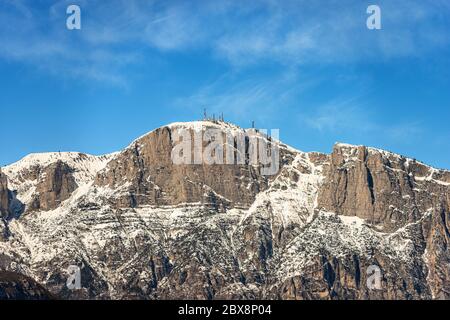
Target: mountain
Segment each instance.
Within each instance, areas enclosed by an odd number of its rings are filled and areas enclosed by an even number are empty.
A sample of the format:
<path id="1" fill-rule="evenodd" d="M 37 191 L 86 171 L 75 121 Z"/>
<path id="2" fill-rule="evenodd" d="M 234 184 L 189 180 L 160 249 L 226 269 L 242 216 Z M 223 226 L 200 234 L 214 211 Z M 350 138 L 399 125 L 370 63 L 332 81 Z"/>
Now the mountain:
<path id="1" fill-rule="evenodd" d="M 56 153 L 34 154 L 2 169 L 0 176 L 0 208 L 2 215 L 0 226 L 0 269 L 26 275 L 41 284 L 56 296 L 65 299 L 403 299 L 450 299 L 450 172 L 432 168 L 420 162 L 389 152 L 369 147 L 336 144 L 331 154 L 301 152 L 254 129 L 245 130 L 229 123 L 213 121 L 173 123 L 157 129 L 137 139 L 121 152 L 102 156 L 93 156 L 80 153 Z M 279 147 L 280 169 L 274 176 L 262 175 L 262 166 L 250 163 L 246 149 L 244 163 L 238 165 L 216 164 L 174 164 L 171 155 L 177 132 L 201 133 L 209 127 L 234 136 L 247 133 Z M 79 266 L 82 289 L 72 290 L 66 286 L 69 266 Z M 371 281 L 379 274 L 379 283 Z M 228 144 L 236 148 L 235 140 Z"/>

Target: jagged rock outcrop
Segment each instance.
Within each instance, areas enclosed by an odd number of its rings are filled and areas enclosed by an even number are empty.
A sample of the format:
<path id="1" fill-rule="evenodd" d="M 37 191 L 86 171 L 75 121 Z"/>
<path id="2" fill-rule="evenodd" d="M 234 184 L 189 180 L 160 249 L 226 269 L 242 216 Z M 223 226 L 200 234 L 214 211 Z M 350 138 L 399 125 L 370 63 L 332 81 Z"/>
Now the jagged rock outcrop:
<path id="1" fill-rule="evenodd" d="M 18 162 L 4 168 L 4 173 L 8 178 L 9 188 L 11 192 L 11 209 L 15 216 L 18 216 L 24 212 L 43 210 L 51 210 L 57 207 L 72 195 L 75 190 L 91 182 L 97 173 L 103 169 L 106 164 L 113 156 L 113 154 L 98 157 L 75 152 L 56 152 L 54 153 L 30 154 Z"/>
<path id="2" fill-rule="evenodd" d="M 385 231 L 392 231 L 416 221 L 421 218 L 421 214 L 429 209 L 438 207 L 442 201 L 448 202 L 450 181 L 449 172 L 442 172 L 424 165 L 416 161 L 390 153 L 362 146 L 357 147 L 340 144 L 336 144 L 331 155 L 330 161 L 325 170 L 325 177 L 324 184 L 319 193 L 318 207 L 328 211 L 350 216 L 356 216 L 366 220 Z"/>
<path id="3" fill-rule="evenodd" d="M 10 199 L 8 187 L 7 178 L 2 172 L 0 168 L 0 218 L 7 218 L 9 214 Z"/>
<path id="4" fill-rule="evenodd" d="M 201 203 L 225 211 L 226 208 L 234 206 L 243 207 L 249 207 L 253 202 L 257 193 L 267 189 L 270 177 L 261 174 L 261 168 L 246 164 L 239 165 L 221 164 L 213 165 L 203 164 L 174 164 L 172 158 L 172 151 L 177 142 L 173 140 L 174 130 L 187 129 L 192 139 L 192 147 L 194 144 L 195 130 L 191 128 L 176 127 L 167 126 L 155 130 L 137 140 L 109 163 L 104 171 L 97 175 L 95 184 L 100 187 L 107 187 L 114 189 L 121 187 L 122 196 L 117 197 L 115 205 L 119 207 L 135 207 L 141 205 L 175 205 L 185 203 Z M 225 133 L 238 134 L 241 129 L 228 125 L 223 137 L 224 145 L 226 141 Z M 214 123 L 205 126 L 202 130 L 219 127 Z M 289 151 L 282 149 L 284 158 L 289 157 Z M 237 138 L 235 136 L 233 153 L 236 153 Z M 203 148 L 208 147 L 208 142 L 203 142 Z M 248 150 L 248 141 L 246 141 L 245 149 Z M 194 148 L 191 155 L 194 160 Z M 247 153 L 245 161 L 249 161 Z"/>
<path id="5" fill-rule="evenodd" d="M 46 167 L 41 174 L 41 178 L 36 187 L 36 192 L 31 205 L 31 210 L 52 210 L 59 206 L 61 202 L 68 199 L 74 190 L 76 190 L 78 186 L 73 175 L 73 169 L 67 164 L 60 160 Z"/>
<path id="6" fill-rule="evenodd" d="M 435 214 L 431 216 L 423 227 L 426 244 L 426 251 L 424 254 L 424 258 L 427 262 L 428 268 L 428 273 L 427 280 L 430 284 L 432 296 L 437 299 L 450 299 L 450 293 L 449 291 L 450 285 L 450 212 L 449 207 L 442 206 L 435 209 Z"/>
<path id="7" fill-rule="evenodd" d="M 46 289 L 31 278 L 17 273 L 0 271 L 0 300 L 51 300 L 55 299 Z"/>
<path id="8" fill-rule="evenodd" d="M 7 222 L 8 237 L 0 238 L 0 269 L 28 275 L 61 299 L 450 299 L 450 206 L 450 173 L 392 153 L 367 147 L 337 144 L 330 155 L 319 153 L 305 153 L 280 144 L 280 169 L 275 176 L 262 176 L 257 165 L 173 165 L 171 157 L 175 130 L 182 128 L 194 131 L 212 126 L 225 131 L 243 130 L 228 124 L 213 121 L 175 124 L 160 128 L 138 139 L 122 152 L 101 157 L 72 153 L 33 155 L 4 168 L 10 190 L 25 207 L 25 214 L 15 216 Z M 69 266 L 80 266 L 82 290 L 71 290 L 66 285 Z M 379 287 L 371 287 L 374 268 L 379 270 Z M 32 207 L 38 198 L 39 206 Z"/>

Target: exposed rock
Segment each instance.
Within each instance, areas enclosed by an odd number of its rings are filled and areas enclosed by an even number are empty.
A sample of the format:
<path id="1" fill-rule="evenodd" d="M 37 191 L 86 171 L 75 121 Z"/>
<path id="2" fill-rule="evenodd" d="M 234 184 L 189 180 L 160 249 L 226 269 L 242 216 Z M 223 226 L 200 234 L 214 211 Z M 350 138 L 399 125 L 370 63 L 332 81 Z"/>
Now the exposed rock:
<path id="1" fill-rule="evenodd" d="M 17 273 L 2 271 L 0 271 L 0 300 L 50 300 L 54 298 L 45 288 L 29 277 Z"/>
<path id="2" fill-rule="evenodd" d="M 447 173 L 440 173 L 436 170 L 410 159 L 386 152 L 361 146 L 357 147 L 340 144 L 337 144 L 334 148 L 330 161 L 325 170 L 325 177 L 324 184 L 319 193 L 318 204 L 321 209 L 340 214 L 360 217 L 381 228 L 385 231 L 392 231 L 416 221 L 421 218 L 421 213 L 425 212 L 431 208 L 436 208 L 448 195 L 450 185 L 446 181 Z"/>
<path id="3" fill-rule="evenodd" d="M 29 275 L 62 299 L 450 299 L 450 206 L 450 172 L 432 168 L 415 160 L 377 149 L 338 144 L 331 155 L 300 152 L 280 143 L 280 169 L 275 176 L 262 176 L 257 165 L 174 165 L 171 159 L 174 131 L 181 126 L 196 131 L 199 127 L 218 126 L 225 131 L 243 130 L 225 123 L 200 122 L 171 125 L 156 130 L 138 139 L 122 152 L 102 157 L 73 154 L 56 154 L 36 155 L 4 168 L 10 188 L 27 207 L 28 213 L 17 217 L 7 225 L 10 237 L 0 240 L 0 269 Z M 81 266 L 81 290 L 69 290 L 66 285 L 70 265 Z M 368 284 L 373 278 L 370 272 L 374 267 L 380 270 L 380 287 L 373 288 Z M 39 200 L 32 211 L 33 198 Z"/>
<path id="4" fill-rule="evenodd" d="M 11 191 L 11 204 L 13 213 L 16 217 L 25 211 L 35 211 L 41 209 L 39 191 L 44 194 L 43 199 L 47 208 L 53 208 L 60 201 L 64 201 L 68 194 L 74 191 L 75 186 L 84 187 L 92 181 L 97 173 L 102 170 L 110 159 L 114 157 L 114 154 L 99 156 L 94 156 L 76 152 L 57 152 L 53 153 L 30 154 L 14 164 L 4 167 L 3 173 L 8 176 L 8 184 Z"/>
<path id="5" fill-rule="evenodd" d="M 10 200 L 9 192 L 8 187 L 7 178 L 2 172 L 0 168 L 0 218 L 7 218 L 9 214 Z"/>
<path id="6" fill-rule="evenodd" d="M 41 174 L 41 177 L 36 188 L 36 194 L 34 198 L 31 207 L 32 210 L 49 210 L 54 209 L 60 205 L 63 201 L 68 199 L 74 190 L 78 188 L 73 175 L 73 169 L 63 162 L 59 160 L 57 162 L 46 167 Z"/>
<path id="7" fill-rule="evenodd" d="M 426 250 L 424 257 L 428 264 L 428 275 L 427 280 L 430 284 L 432 296 L 437 299 L 450 299 L 450 230 L 450 211 L 448 207 L 442 206 L 436 210 L 434 215 L 431 216 L 428 223 L 424 224 L 424 232 L 426 239 Z"/>
<path id="8" fill-rule="evenodd" d="M 184 203 L 201 203 L 225 211 L 226 208 L 235 206 L 248 207 L 252 204 L 257 194 L 267 188 L 270 177 L 264 176 L 260 173 L 260 168 L 248 164 L 240 165 L 219 164 L 215 165 L 201 164 L 174 164 L 171 157 L 172 150 L 175 144 L 173 140 L 173 130 L 179 130 L 184 128 L 167 126 L 153 131 L 137 140 L 123 152 L 116 156 L 96 178 L 95 185 L 115 189 L 121 187 L 122 196 L 117 197 L 115 205 L 119 207 L 136 207 L 140 205 L 176 205 Z M 195 131 L 188 128 L 193 141 Z M 283 149 L 283 155 L 288 156 L 288 151 Z M 208 142 L 204 142 L 203 147 L 207 146 Z M 204 126 L 203 131 L 209 128 Z M 215 127 L 213 122 L 210 127 Z"/>

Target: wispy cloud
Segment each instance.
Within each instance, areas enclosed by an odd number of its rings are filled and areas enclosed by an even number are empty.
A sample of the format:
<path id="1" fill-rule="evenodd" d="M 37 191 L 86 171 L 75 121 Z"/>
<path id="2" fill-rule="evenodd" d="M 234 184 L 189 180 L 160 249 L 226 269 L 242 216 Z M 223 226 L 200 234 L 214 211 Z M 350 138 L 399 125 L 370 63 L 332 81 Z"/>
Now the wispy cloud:
<path id="1" fill-rule="evenodd" d="M 23 63 L 34 66 L 39 70 L 64 78 L 74 78 L 94 81 L 111 85 L 123 87 L 127 87 L 127 75 L 124 67 L 141 62 L 142 56 L 140 50 L 130 50 L 125 47 L 113 47 L 105 40 L 94 43 L 90 43 L 89 23 L 83 24 L 84 29 L 80 31 L 68 31 L 65 26 L 67 1 L 61 1 L 45 9 L 34 7 L 32 3 L 27 1 L 9 1 L 0 4 L 0 39 L 2 44 L 0 48 L 0 59 L 12 62 Z M 88 7 L 85 1 L 80 2 Z"/>
<path id="2" fill-rule="evenodd" d="M 47 8 L 42 2 L 19 0 L 0 2 L 0 58 L 33 64 L 52 72 L 114 83 L 126 83 L 129 76 L 126 66 L 143 64 L 146 60 L 141 58 L 146 48 L 162 53 L 173 51 L 184 53 L 202 49 L 238 68 L 270 61 L 284 66 L 365 61 L 374 61 L 432 53 L 449 44 L 448 32 L 450 9 L 447 1 L 419 0 L 377 1 L 382 8 L 383 31 L 371 32 L 365 28 L 366 4 L 360 1 L 273 1 L 269 0 L 236 2 L 228 0 L 210 1 L 162 1 L 116 0 L 97 2 L 82 0 L 76 1 L 82 7 L 83 29 L 79 32 L 68 32 L 65 28 L 65 7 L 73 1 L 61 0 Z M 103 55 L 106 59 L 97 59 Z"/>
<path id="3" fill-rule="evenodd" d="M 364 96 L 360 95 L 351 98 L 334 100 L 316 108 L 309 115 L 304 115 L 299 119 L 302 123 L 321 133 L 330 133 L 334 135 L 349 134 L 354 137 L 367 137 L 374 136 L 383 137 L 387 140 L 400 141 L 414 141 L 411 138 L 421 134 L 423 130 L 421 123 L 417 121 L 397 121 L 391 124 L 378 119 L 383 119 L 386 115 L 377 114 L 376 108 L 373 108 L 364 101 Z"/>
<path id="4" fill-rule="evenodd" d="M 320 81 L 320 77 L 308 78 L 302 79 L 295 70 L 288 69 L 275 74 L 271 73 L 263 75 L 259 74 L 250 74 L 243 75 L 239 72 L 230 72 L 220 77 L 211 83 L 205 85 L 192 95 L 179 97 L 175 102 L 175 106 L 200 110 L 207 107 L 209 113 L 214 113 L 218 115 L 223 111 L 229 120 L 238 122 L 250 119 L 256 120 L 261 123 L 266 123 L 272 120 L 277 119 L 285 114 L 295 98 L 300 95 L 305 91 L 312 88 Z"/>
<path id="5" fill-rule="evenodd" d="M 418 55 L 430 52 L 449 43 L 448 24 L 444 19 L 450 17 L 448 5 L 440 2 L 426 1 L 401 1 L 377 1 L 382 9 L 383 30 L 376 32 L 370 31 L 365 27 L 366 7 L 361 1 L 327 1 L 325 5 L 322 1 L 281 2 L 272 6 L 270 11 L 265 12 L 260 19 L 241 25 L 232 32 L 227 32 L 217 41 L 215 50 L 234 64 L 254 63 L 261 59 L 270 59 L 287 64 L 326 63 L 368 61 Z"/>
<path id="6" fill-rule="evenodd" d="M 307 116 L 303 119 L 306 124 L 312 128 L 321 131 L 327 131 L 336 132 L 349 130 L 364 131 L 374 130 L 376 126 L 372 123 L 370 112 L 367 108 L 365 111 L 358 98 L 350 98 L 342 101 L 335 100 L 328 103 L 315 109 L 315 111 L 312 115 Z"/>

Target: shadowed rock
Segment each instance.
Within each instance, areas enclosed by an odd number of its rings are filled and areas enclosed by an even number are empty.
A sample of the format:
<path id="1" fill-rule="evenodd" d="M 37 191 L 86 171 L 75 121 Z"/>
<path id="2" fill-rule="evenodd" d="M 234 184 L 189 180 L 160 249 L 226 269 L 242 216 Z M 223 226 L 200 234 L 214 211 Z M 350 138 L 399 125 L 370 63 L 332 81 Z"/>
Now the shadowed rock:
<path id="1" fill-rule="evenodd" d="M 0 217 L 5 218 L 5 219 L 8 217 L 9 213 L 9 209 L 10 203 L 8 186 L 7 179 L 7 178 L 2 172 L 0 168 Z"/>
<path id="2" fill-rule="evenodd" d="M 26 276 L 17 273 L 5 271 L 0 271 L 0 300 L 50 300 L 54 298 L 45 288 L 32 279 Z"/>

